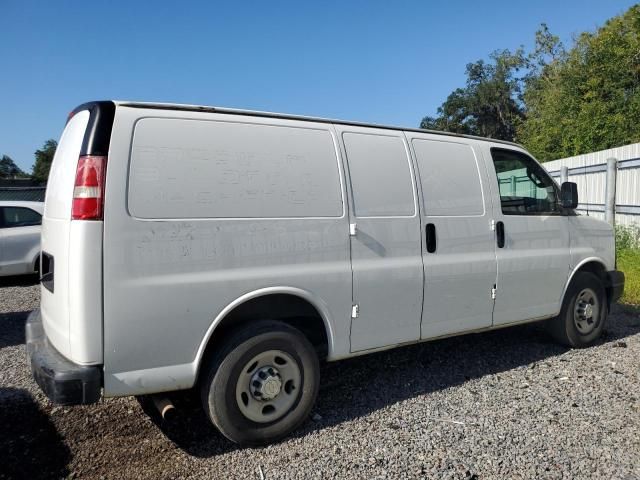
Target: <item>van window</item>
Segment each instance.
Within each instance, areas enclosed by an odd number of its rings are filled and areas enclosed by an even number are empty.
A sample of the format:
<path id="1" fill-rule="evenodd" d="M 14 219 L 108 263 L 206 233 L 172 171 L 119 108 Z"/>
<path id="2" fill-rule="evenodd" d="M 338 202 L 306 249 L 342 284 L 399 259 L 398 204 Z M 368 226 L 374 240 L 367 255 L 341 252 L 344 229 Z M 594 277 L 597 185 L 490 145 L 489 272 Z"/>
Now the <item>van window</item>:
<path id="1" fill-rule="evenodd" d="M 37 212 L 29 208 L 19 207 L 2 207 L 0 210 L 0 228 L 9 228 L 27 226 L 41 225 L 42 222 L 41 215 Z"/>
<path id="2" fill-rule="evenodd" d="M 491 148 L 491 152 L 498 182 L 501 202 L 502 213 L 506 215 L 527 215 L 560 214 L 557 186 L 542 167 L 530 157 L 520 152 L 506 149 Z"/>
<path id="3" fill-rule="evenodd" d="M 128 202 L 130 214 L 140 218 L 261 218 L 294 217 L 340 217 L 343 213 L 342 194 L 338 162 L 333 136 L 327 130 L 244 123 L 174 119 L 146 118 L 136 124 L 131 157 Z"/>
<path id="4" fill-rule="evenodd" d="M 470 146 L 460 143 L 415 139 L 412 142 L 417 159 L 419 175 L 421 183 L 426 215 L 431 216 L 480 216 L 484 214 L 484 204 L 479 170 L 474 152 Z"/>
<path id="5" fill-rule="evenodd" d="M 343 137 L 348 161 L 354 200 L 354 208 L 356 216 L 363 217 L 388 216 L 411 216 L 415 214 L 415 207 L 412 178 L 405 146 L 402 138 L 370 134 L 344 133 Z"/>

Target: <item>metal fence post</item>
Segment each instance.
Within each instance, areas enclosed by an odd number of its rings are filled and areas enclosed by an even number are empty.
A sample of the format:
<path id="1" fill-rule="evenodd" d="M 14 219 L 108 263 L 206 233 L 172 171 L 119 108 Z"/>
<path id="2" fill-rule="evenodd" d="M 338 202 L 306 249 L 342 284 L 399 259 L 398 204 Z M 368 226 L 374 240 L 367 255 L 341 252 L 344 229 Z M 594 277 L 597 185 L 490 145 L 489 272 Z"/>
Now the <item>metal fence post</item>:
<path id="1" fill-rule="evenodd" d="M 606 180 L 605 201 L 605 220 L 613 226 L 615 226 L 616 179 L 617 173 L 617 160 L 614 158 L 608 158 L 607 161 Z"/>
<path id="2" fill-rule="evenodd" d="M 562 168 L 561 166 L 561 176 L 560 174 L 561 180 L 561 184 L 568 181 L 568 170 L 569 170 L 567 166 L 563 166 Z"/>

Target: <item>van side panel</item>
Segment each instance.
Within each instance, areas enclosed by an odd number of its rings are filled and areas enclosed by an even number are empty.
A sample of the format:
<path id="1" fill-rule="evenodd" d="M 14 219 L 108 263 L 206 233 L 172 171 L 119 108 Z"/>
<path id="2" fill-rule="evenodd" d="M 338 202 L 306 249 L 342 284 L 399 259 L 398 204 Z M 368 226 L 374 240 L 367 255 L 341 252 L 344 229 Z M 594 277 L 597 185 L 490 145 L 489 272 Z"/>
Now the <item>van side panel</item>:
<path id="1" fill-rule="evenodd" d="M 494 302 L 490 293 L 497 280 L 497 270 L 495 234 L 490 227 L 493 214 L 486 168 L 482 163 L 481 153 L 474 140 L 444 139 L 440 136 L 407 132 L 416 160 L 422 204 L 422 219 L 424 226 L 432 225 L 436 247 L 432 252 L 423 249 L 425 276 L 424 303 L 420 338 L 424 339 L 482 328 L 491 327 Z"/>
<path id="2" fill-rule="evenodd" d="M 351 307 L 351 274 L 343 176 L 332 127 L 305 122 L 192 112 L 165 111 L 118 107 L 114 121 L 107 174 L 104 229 L 104 382 L 106 396 L 146 393 L 192 387 L 196 375 L 200 349 L 215 318 L 240 297 L 262 289 L 311 291 L 310 296 L 329 313 L 332 333 L 329 356 L 343 356 L 349 353 L 349 326 Z M 302 216 L 303 211 L 314 212 L 315 217 Z M 280 212 L 282 216 L 266 217 Z"/>
<path id="3" fill-rule="evenodd" d="M 571 269 L 573 270 L 588 259 L 597 259 L 602 262 L 607 270 L 615 270 L 615 241 L 613 227 L 607 223 L 595 218 L 584 215 L 568 216 L 568 221 L 570 232 Z"/>
<path id="4" fill-rule="evenodd" d="M 423 289 L 423 268 L 421 252 L 420 220 L 418 213 L 415 180 L 405 139 L 402 133 L 381 130 L 335 126 L 343 143 L 351 191 L 352 219 L 355 229 L 351 236 L 351 256 L 353 276 L 353 301 L 358 310 L 351 323 L 351 352 L 357 352 L 417 341 L 420 337 L 420 323 Z"/>
<path id="5" fill-rule="evenodd" d="M 131 157 L 128 199 L 129 212 L 133 217 L 149 219 L 328 217 L 340 217 L 342 213 L 339 172 L 331 133 L 325 129 L 301 128 L 241 123 L 178 119 L 144 118 L 136 123 Z"/>

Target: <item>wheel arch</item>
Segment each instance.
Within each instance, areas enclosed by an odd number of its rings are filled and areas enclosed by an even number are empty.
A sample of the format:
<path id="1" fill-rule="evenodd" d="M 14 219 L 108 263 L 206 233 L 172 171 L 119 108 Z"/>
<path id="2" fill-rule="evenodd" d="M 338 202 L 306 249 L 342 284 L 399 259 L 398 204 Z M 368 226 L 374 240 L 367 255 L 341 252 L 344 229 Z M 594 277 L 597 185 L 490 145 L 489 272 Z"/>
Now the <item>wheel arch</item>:
<path id="1" fill-rule="evenodd" d="M 606 276 L 607 268 L 605 263 L 601 258 L 595 257 L 589 257 L 584 259 L 574 267 L 564 287 L 561 298 L 563 303 L 567 291 L 577 272 L 588 272 L 594 274 L 600 278 L 607 292 L 607 301 L 610 308 L 609 293 L 607 286 Z"/>
<path id="2" fill-rule="evenodd" d="M 274 286 L 258 289 L 244 294 L 228 304 L 218 313 L 208 328 L 198 348 L 195 361 L 196 368 L 195 377 L 198 382 L 202 365 L 210 353 L 210 347 L 216 343 L 216 331 L 220 332 L 224 326 L 225 320 L 231 318 L 233 314 L 252 302 L 282 295 L 296 298 L 303 301 L 316 312 L 318 317 L 322 320 L 326 342 L 327 354 L 330 358 L 334 350 L 334 337 L 329 309 L 325 302 L 310 292 L 296 287 L 284 286 Z M 246 323 L 240 322 L 236 326 Z"/>

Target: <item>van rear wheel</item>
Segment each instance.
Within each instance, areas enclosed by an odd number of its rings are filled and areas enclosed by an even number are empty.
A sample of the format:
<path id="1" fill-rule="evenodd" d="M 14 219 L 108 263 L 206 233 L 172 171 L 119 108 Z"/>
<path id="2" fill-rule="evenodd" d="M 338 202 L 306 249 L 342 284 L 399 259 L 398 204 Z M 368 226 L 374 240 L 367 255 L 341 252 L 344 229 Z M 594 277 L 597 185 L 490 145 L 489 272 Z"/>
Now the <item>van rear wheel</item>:
<path id="1" fill-rule="evenodd" d="M 560 314 L 547 322 L 548 330 L 557 341 L 565 345 L 575 348 L 589 347 L 601 336 L 607 317 L 608 309 L 606 301 L 606 291 L 600 279 L 594 274 L 587 272 L 577 272 L 567 290 Z"/>
<path id="2" fill-rule="evenodd" d="M 253 445 L 269 443 L 284 437 L 300 425 L 308 416 L 315 402 L 319 387 L 319 362 L 313 346 L 300 331 L 284 323 L 275 321 L 259 321 L 248 325 L 237 332 L 224 344 L 207 367 L 201 387 L 201 394 L 203 406 L 211 421 L 226 438 L 238 444 Z"/>

